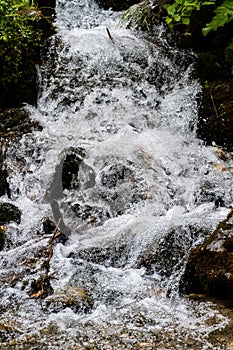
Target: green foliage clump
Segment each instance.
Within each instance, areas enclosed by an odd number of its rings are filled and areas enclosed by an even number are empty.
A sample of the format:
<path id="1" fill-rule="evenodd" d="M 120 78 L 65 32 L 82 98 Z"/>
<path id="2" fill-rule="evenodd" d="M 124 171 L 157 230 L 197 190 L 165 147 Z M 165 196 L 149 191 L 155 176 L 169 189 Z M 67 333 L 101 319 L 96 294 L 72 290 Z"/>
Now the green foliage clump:
<path id="1" fill-rule="evenodd" d="M 41 44 L 41 38 L 42 34 L 41 30 L 34 25 L 35 21 L 38 21 L 41 15 L 35 4 L 30 0 L 0 0 L 0 86 L 2 86 L 6 89 L 9 84 L 15 84 L 20 81 L 27 66 L 30 71 L 30 66 L 34 64 L 38 49 Z"/>
<path id="2" fill-rule="evenodd" d="M 208 23 L 203 23 L 202 32 L 203 36 L 208 36 L 209 33 L 214 32 L 221 28 L 225 27 L 229 22 L 233 21 L 233 0 L 222 0 L 220 3 L 215 0 L 175 0 L 171 0 L 169 4 L 164 4 L 163 7 L 166 11 L 165 21 L 169 27 L 173 32 L 175 25 L 182 25 L 187 27 L 186 34 L 189 34 L 190 26 L 190 22 L 194 11 L 198 11 L 204 7 L 202 6 L 207 6 L 211 5 L 212 20 Z M 233 74 L 233 35 L 230 34 L 230 38 L 224 49 L 225 53 L 225 57 L 224 60 L 230 65 L 232 74 Z"/>
<path id="3" fill-rule="evenodd" d="M 203 28 L 202 33 L 206 36 L 209 32 L 214 31 L 215 31 L 220 27 L 222 27 L 228 23 L 233 20 L 233 4 L 232 0 L 224 0 L 223 3 L 214 10 L 215 14 L 210 23 L 206 24 L 205 28 Z"/>
<path id="4" fill-rule="evenodd" d="M 166 22 L 172 31 L 175 24 L 180 24 L 189 25 L 190 23 L 190 18 L 194 10 L 195 11 L 199 11 L 201 8 L 201 6 L 211 5 L 215 4 L 215 0 L 204 1 L 200 0 L 175 0 L 173 3 L 169 4 L 164 4 L 163 7 L 167 12 L 167 16 L 165 18 Z"/>
<path id="5" fill-rule="evenodd" d="M 215 15 L 210 22 L 206 24 L 205 28 L 201 29 L 204 36 L 208 35 L 210 32 L 215 31 L 220 28 L 223 27 L 233 20 L 233 4 L 232 0 L 223 0 L 222 4 L 216 7 L 214 11 Z M 232 38 L 228 46 L 226 47 L 225 52 L 225 58 L 231 68 L 231 73 L 233 76 L 233 35 L 232 33 Z"/>

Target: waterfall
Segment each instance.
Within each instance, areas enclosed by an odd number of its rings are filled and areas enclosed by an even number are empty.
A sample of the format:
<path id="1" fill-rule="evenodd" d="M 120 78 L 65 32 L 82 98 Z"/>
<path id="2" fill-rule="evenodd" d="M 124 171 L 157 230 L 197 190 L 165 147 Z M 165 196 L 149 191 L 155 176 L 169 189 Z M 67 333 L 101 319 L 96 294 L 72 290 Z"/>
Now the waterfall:
<path id="1" fill-rule="evenodd" d="M 227 214 L 232 200 L 231 171 L 222 172 L 218 165 L 222 162 L 216 153 L 216 146 L 206 146 L 196 136 L 196 124 L 201 86 L 193 76 L 194 53 L 170 47 L 161 27 L 156 28 L 153 36 L 123 28 L 119 23 L 120 13 L 101 10 L 95 2 L 90 0 L 58 0 L 56 12 L 57 34 L 49 40 L 47 56 L 40 69 L 40 92 L 37 107 L 27 106 L 33 120 L 38 121 L 43 128 L 24 135 L 19 142 L 8 147 L 6 157 L 8 166 L 11 200 L 22 212 L 21 224 L 10 223 L 7 228 L 7 245 L 0 255 L 1 295 L 0 308 L 7 335 L 2 340 L 3 349 L 169 349 L 221 349 L 221 345 L 210 341 L 210 333 L 226 325 L 228 320 L 212 302 L 195 302 L 178 294 L 179 283 L 190 249 L 203 241 Z M 57 224 L 63 233 L 63 239 L 50 241 L 55 228 L 42 232 L 46 222 Z M 10 199 L 2 197 L 3 202 Z"/>

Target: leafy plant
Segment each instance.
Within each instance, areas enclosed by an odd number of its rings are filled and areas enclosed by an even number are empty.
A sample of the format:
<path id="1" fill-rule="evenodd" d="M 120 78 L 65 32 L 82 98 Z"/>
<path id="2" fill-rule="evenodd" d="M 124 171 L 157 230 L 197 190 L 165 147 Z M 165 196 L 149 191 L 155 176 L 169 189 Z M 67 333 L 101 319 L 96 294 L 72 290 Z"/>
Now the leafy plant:
<path id="1" fill-rule="evenodd" d="M 173 30 L 174 25 L 179 23 L 180 24 L 189 25 L 190 21 L 191 15 L 194 11 L 199 11 L 201 7 L 202 6 L 211 5 L 215 4 L 215 0 L 204 1 L 200 0 L 176 0 L 171 4 L 164 4 L 163 7 L 167 12 L 167 16 L 165 18 L 166 23 L 167 23 L 171 30 Z"/>
<path id="2" fill-rule="evenodd" d="M 231 0 L 224 0 L 222 4 L 215 9 L 215 15 L 212 19 L 210 23 L 206 24 L 205 28 L 203 28 L 202 33 L 206 36 L 209 32 L 214 31 L 216 31 L 218 28 L 223 26 L 233 20 L 233 1 Z"/>
<path id="3" fill-rule="evenodd" d="M 28 0 L 0 0 L 0 84 L 6 87 L 6 84 L 16 83 L 21 79 L 26 66 L 30 70 L 33 59 L 35 56 L 37 51 L 41 44 L 41 31 L 34 26 L 34 21 L 40 19 L 40 13 L 32 1 Z"/>
<path id="4" fill-rule="evenodd" d="M 233 76 L 233 38 L 230 43 L 225 50 L 225 55 L 226 61 L 230 64 L 231 68 L 231 73 Z"/>

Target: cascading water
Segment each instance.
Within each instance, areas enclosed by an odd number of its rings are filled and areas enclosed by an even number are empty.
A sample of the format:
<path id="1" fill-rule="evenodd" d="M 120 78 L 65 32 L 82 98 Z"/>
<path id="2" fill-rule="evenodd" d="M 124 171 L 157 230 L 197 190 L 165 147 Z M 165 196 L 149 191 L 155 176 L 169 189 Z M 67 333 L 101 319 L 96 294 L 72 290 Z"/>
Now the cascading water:
<path id="1" fill-rule="evenodd" d="M 228 323 L 211 302 L 197 303 L 178 296 L 179 280 L 185 265 L 189 249 L 202 241 L 226 215 L 231 204 L 231 171 L 222 172 L 215 166 L 220 162 L 212 147 L 205 147 L 195 136 L 197 112 L 197 100 L 200 89 L 198 82 L 192 78 L 192 54 L 171 49 L 163 38 L 161 27 L 153 37 L 121 28 L 118 24 L 120 14 L 102 10 L 91 0 L 62 1 L 57 2 L 57 20 L 58 34 L 51 39 L 48 57 L 40 72 L 41 92 L 37 108 L 29 107 L 32 118 L 40 122 L 44 130 L 24 135 L 19 144 L 8 148 L 7 159 L 12 200 L 22 211 L 21 224 L 8 224 L 8 246 L 0 253 L 1 301 L 2 320 L 9 325 L 7 335 L 1 342 L 2 349 L 221 349 L 221 345 L 208 343 L 208 334 Z M 47 217 L 59 223 L 68 238 L 65 243 L 55 242 L 52 255 L 47 261 L 44 253 L 51 235 L 42 235 L 41 224 Z M 49 281 L 45 291 L 44 268 L 42 261 L 49 263 Z M 79 290 L 77 305 L 66 298 L 75 299 Z M 40 287 L 33 292 L 36 282 Z M 86 296 L 83 301 L 80 296 L 83 292 Z M 10 200 L 2 196 L 2 201 Z"/>

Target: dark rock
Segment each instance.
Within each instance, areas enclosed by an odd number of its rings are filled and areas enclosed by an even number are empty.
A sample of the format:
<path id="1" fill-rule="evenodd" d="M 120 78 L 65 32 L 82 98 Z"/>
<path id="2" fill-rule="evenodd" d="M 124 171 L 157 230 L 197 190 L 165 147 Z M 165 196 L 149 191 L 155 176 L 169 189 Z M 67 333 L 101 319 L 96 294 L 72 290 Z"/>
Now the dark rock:
<path id="1" fill-rule="evenodd" d="M 0 225 L 3 225 L 13 221 L 19 224 L 21 220 L 21 213 L 19 209 L 14 205 L 9 203 L 1 203 L 0 206 Z"/>
<path id="2" fill-rule="evenodd" d="M 1 203 L 0 206 L 0 251 L 4 248 L 6 239 L 6 235 L 5 231 L 7 230 L 4 228 L 6 227 L 2 226 L 13 221 L 17 223 L 20 223 L 21 217 L 21 213 L 19 209 L 15 206 L 13 204 L 7 203 Z"/>
<path id="3" fill-rule="evenodd" d="M 62 158 L 60 162 L 56 167 L 54 175 L 53 180 L 47 194 L 47 197 L 49 200 L 60 199 L 64 196 L 62 191 L 67 190 L 74 188 L 78 189 L 79 187 L 78 179 L 79 167 L 82 162 L 85 155 L 84 150 L 81 148 L 74 149 L 72 148 L 66 152 L 66 154 Z"/>
<path id="4" fill-rule="evenodd" d="M 106 247 L 90 247 L 86 248 L 74 253 L 69 254 L 69 258 L 75 259 L 76 261 L 81 259 L 86 261 L 87 262 L 104 265 L 104 266 L 109 267 L 109 266 L 119 268 L 123 267 L 126 263 L 129 256 L 130 247 L 125 244 L 125 245 L 121 244 L 123 245 L 117 245 Z"/>
<path id="5" fill-rule="evenodd" d="M 126 0 L 122 1 L 112 0 L 97 0 L 97 2 L 101 8 L 108 10 L 107 9 L 111 8 L 115 11 L 120 11 L 125 10 L 131 6 L 139 2 L 139 0 Z"/>
<path id="6" fill-rule="evenodd" d="M 197 133 L 198 137 L 202 138 L 207 144 L 211 145 L 213 142 L 230 150 L 233 150 L 233 103 L 232 99 L 233 91 L 233 81 L 220 81 L 211 84 L 211 86 L 205 89 L 201 105 L 199 111 L 199 118 L 197 128 Z"/>
<path id="7" fill-rule="evenodd" d="M 6 236 L 4 227 L 2 226 L 0 226 L 0 251 L 4 248 Z"/>
<path id="8" fill-rule="evenodd" d="M 196 293 L 204 293 L 208 295 L 227 300 L 233 300 L 233 211 L 231 211 L 226 220 L 220 223 L 205 243 L 191 250 L 184 274 L 182 277 L 180 284 L 180 292 L 185 294 Z"/>
<path id="9" fill-rule="evenodd" d="M 42 12 L 44 16 L 48 17 L 49 19 L 55 15 L 56 0 L 37 0 L 37 2 L 36 2 L 39 8 Z"/>
<path id="10" fill-rule="evenodd" d="M 87 204 L 82 205 L 77 203 L 76 203 L 71 206 L 71 207 L 77 216 L 79 218 L 84 221 L 93 221 L 93 223 L 98 224 L 104 223 L 102 222 L 107 220 L 106 219 L 110 218 L 110 215 L 107 210 L 101 207 L 91 206 Z"/>
<path id="11" fill-rule="evenodd" d="M 56 224 L 48 218 L 46 218 L 43 222 L 43 230 L 46 235 L 52 235 L 56 228 Z"/>
<path id="12" fill-rule="evenodd" d="M 30 293 L 29 294 L 30 298 L 38 298 L 43 299 L 53 294 L 53 289 L 51 285 L 50 277 L 46 275 L 45 275 L 43 276 L 42 276 L 37 279 L 32 280 L 31 285 Z"/>
<path id="13" fill-rule="evenodd" d="M 6 193 L 10 199 L 10 190 L 9 185 L 7 179 L 8 175 L 6 170 L 4 166 L 2 157 L 0 154 L 0 196 L 4 196 Z M 0 152 L 1 154 L 1 149 Z"/>
<path id="14" fill-rule="evenodd" d="M 34 128 L 42 131 L 42 127 L 36 122 L 31 121 L 29 112 L 22 108 L 9 108 L 7 109 L 0 109 L 0 136 L 4 137 L 7 133 L 11 133 L 14 132 L 13 137 L 15 136 L 16 137 L 31 131 L 33 127 Z"/>
<path id="15" fill-rule="evenodd" d="M 149 274 L 157 272 L 162 276 L 169 277 L 175 272 L 181 269 L 184 263 L 184 260 L 186 256 L 187 249 L 191 247 L 195 238 L 205 235 L 207 232 L 191 225 L 185 227 L 179 226 L 170 230 L 155 246 L 144 252 L 139 256 L 136 263 L 137 267 L 145 267 Z"/>
<path id="16" fill-rule="evenodd" d="M 46 218 L 43 222 L 43 231 L 46 235 L 50 235 L 52 236 L 57 228 L 56 224 L 51 220 L 48 218 Z M 64 244 L 68 239 L 67 235 L 67 231 L 63 232 L 60 227 L 60 225 L 59 224 L 59 229 L 61 230 L 60 234 L 55 238 L 55 241 Z"/>

